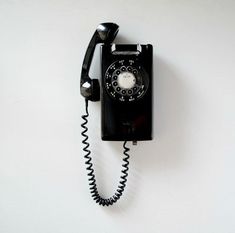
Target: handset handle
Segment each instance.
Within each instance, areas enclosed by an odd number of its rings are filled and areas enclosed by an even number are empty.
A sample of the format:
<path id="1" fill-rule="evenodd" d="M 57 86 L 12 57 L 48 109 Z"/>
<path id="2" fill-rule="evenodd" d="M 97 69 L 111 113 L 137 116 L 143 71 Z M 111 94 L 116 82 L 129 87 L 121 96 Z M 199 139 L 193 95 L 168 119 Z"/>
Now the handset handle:
<path id="1" fill-rule="evenodd" d="M 81 75 L 80 86 L 80 94 L 88 100 L 94 101 L 98 101 L 100 98 L 100 90 L 99 83 L 98 79 L 91 79 L 89 76 L 89 72 L 96 45 L 99 43 L 112 43 L 118 31 L 119 26 L 117 24 L 113 23 L 101 23 L 97 28 L 95 32 L 92 37 L 87 49 L 83 62 Z"/>
<path id="2" fill-rule="evenodd" d="M 92 59 L 95 49 L 96 45 L 99 43 L 97 35 L 97 34 L 96 30 L 92 37 L 87 49 L 86 52 L 83 62 L 82 66 L 81 79 L 81 84 L 84 83 L 83 77 L 86 78 L 84 77 L 88 76 Z"/>
<path id="3" fill-rule="evenodd" d="M 94 101 L 99 101 L 100 99 L 100 88 L 98 79 L 92 79 L 89 77 L 89 73 L 92 60 L 96 45 L 99 43 L 99 39 L 97 35 L 97 34 L 96 30 L 89 44 L 83 61 L 81 74 L 80 87 L 80 92 L 82 96 L 89 100 Z"/>

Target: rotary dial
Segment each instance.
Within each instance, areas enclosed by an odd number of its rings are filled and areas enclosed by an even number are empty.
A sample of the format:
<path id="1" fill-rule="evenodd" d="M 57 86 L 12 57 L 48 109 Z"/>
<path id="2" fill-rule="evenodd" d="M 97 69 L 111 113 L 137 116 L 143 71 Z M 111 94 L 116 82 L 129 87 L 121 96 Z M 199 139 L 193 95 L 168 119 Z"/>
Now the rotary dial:
<path id="1" fill-rule="evenodd" d="M 149 81 L 147 74 L 141 66 L 132 60 L 121 60 L 115 62 L 110 65 L 105 74 L 105 86 L 108 93 L 111 97 L 120 101 L 125 102 L 131 102 L 135 100 L 140 99 L 145 93 L 148 87 Z"/>

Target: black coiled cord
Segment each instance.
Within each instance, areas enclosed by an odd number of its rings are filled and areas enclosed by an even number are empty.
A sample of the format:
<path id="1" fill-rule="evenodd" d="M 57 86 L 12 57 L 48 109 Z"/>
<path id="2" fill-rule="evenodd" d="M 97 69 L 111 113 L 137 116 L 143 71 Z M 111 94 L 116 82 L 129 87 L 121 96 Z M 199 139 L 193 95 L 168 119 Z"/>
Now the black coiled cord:
<path id="1" fill-rule="evenodd" d="M 89 145 L 88 139 L 88 135 L 86 134 L 88 130 L 87 126 L 89 113 L 88 112 L 88 100 L 85 100 L 86 115 L 82 115 L 82 119 L 85 121 L 80 126 L 84 129 L 81 134 L 84 138 L 82 142 L 84 144 L 83 151 L 85 152 L 85 156 L 84 157 L 86 160 L 85 164 L 87 165 L 86 169 L 88 172 L 88 178 L 90 189 L 91 194 L 94 200 L 100 205 L 104 206 L 108 206 L 113 204 L 119 200 L 123 193 L 124 189 L 126 185 L 129 167 L 128 168 L 129 162 L 129 157 L 128 151 L 130 150 L 126 145 L 127 141 L 126 140 L 123 144 L 124 152 L 122 153 L 126 156 L 123 159 L 123 163 L 122 167 L 124 168 L 121 172 L 122 174 L 120 178 L 121 178 L 119 185 L 115 193 L 109 198 L 102 198 L 99 193 L 97 189 L 96 181 L 91 156 L 90 157 L 91 152 L 89 149 L 90 143 Z"/>

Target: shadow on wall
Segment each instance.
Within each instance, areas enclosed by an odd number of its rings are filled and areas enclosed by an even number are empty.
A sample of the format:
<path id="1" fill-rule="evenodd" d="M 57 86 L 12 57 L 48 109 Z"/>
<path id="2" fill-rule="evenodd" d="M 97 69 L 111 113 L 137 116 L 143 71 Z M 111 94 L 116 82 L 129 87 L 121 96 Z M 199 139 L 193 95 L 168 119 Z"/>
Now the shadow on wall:
<path id="1" fill-rule="evenodd" d="M 130 208 L 140 196 L 139 194 L 141 190 L 141 181 L 149 174 L 151 174 L 152 180 L 152 189 L 157 189 L 158 186 L 156 181 L 158 174 L 173 170 L 175 171 L 183 169 L 183 161 L 186 156 L 186 143 L 187 143 L 185 130 L 188 124 L 187 120 L 188 105 L 186 104 L 187 100 L 190 96 L 189 89 L 184 81 L 187 79 L 183 73 L 168 61 L 160 57 L 154 55 L 153 67 L 154 93 L 154 102 L 153 106 L 154 110 L 154 116 L 153 120 L 154 130 L 154 140 L 138 142 L 138 146 L 133 146 L 129 143 L 131 150 L 130 167 L 127 185 L 124 195 L 119 202 L 109 208 L 105 208 L 105 211 L 116 213 L 117 212 L 124 212 L 126 208 Z M 107 145 L 115 151 L 117 156 L 120 156 L 120 149 L 122 143 L 109 141 Z M 125 44 L 129 44 L 134 42 L 120 35 L 115 39 L 115 43 Z M 102 183 L 102 169 L 98 168 L 97 170 L 99 177 L 100 183 Z M 100 103 L 97 103 L 93 106 L 96 112 L 100 109 Z M 100 158 L 101 151 L 95 151 L 96 157 Z M 96 164 L 99 166 L 99 162 Z M 102 166 L 104 165 L 102 161 Z"/>
<path id="2" fill-rule="evenodd" d="M 147 171 L 158 171 L 162 169 L 181 169 L 181 162 L 184 158 L 186 138 L 185 131 L 187 122 L 186 115 L 188 106 L 189 90 L 183 80 L 185 75 L 182 73 L 175 67 L 160 57 L 154 57 L 154 106 L 153 104 L 154 112 L 154 140 L 147 142 L 141 142 L 135 157 L 140 164 L 145 164 Z"/>
<path id="3" fill-rule="evenodd" d="M 187 155 L 186 154 L 187 133 L 185 130 L 188 124 L 187 121 L 187 103 L 190 96 L 189 89 L 183 80 L 186 80 L 185 75 L 173 65 L 162 58 L 154 56 L 154 128 L 154 140 L 138 142 L 138 146 L 131 146 L 129 142 L 131 148 L 130 155 L 131 155 L 130 168 L 130 172 L 124 196 L 120 202 L 110 208 L 107 208 L 107 211 L 117 212 L 124 211 L 137 201 L 137 196 L 140 191 L 143 178 L 151 174 L 152 180 L 152 184 L 151 188 L 155 190 L 158 186 L 156 181 L 158 174 L 173 170 L 175 171 L 183 169 L 184 160 Z M 120 143 L 110 142 L 110 146 L 115 150 L 120 152 Z M 124 40 L 124 43 L 131 43 L 129 42 Z"/>

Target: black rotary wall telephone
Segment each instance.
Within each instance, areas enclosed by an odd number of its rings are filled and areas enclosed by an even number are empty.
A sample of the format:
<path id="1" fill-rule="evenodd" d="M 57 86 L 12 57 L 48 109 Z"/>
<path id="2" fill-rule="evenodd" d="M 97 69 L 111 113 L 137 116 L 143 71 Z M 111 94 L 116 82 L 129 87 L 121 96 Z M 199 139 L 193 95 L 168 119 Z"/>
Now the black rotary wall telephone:
<path id="1" fill-rule="evenodd" d="M 119 25 L 112 23 L 102 23 L 97 28 L 88 46 L 84 59 L 82 67 L 80 87 L 81 95 L 85 98 L 86 114 L 82 116 L 84 121 L 82 125 L 83 131 L 82 132 L 85 156 L 89 179 L 90 190 L 94 200 L 101 205 L 108 206 L 116 202 L 122 194 L 126 185 L 129 160 L 128 148 L 126 146 L 127 141 L 152 140 L 152 90 L 153 86 L 152 73 L 152 45 L 126 44 L 112 44 L 118 32 Z M 124 161 L 121 179 L 116 192 L 111 198 L 102 198 L 97 189 L 93 165 L 91 160 L 87 133 L 88 129 L 86 125 L 88 121 L 88 101 L 99 101 L 101 98 L 101 128 L 102 140 L 113 141 L 124 141 L 123 147 L 125 156 L 123 160 Z M 104 43 L 101 47 L 101 58 L 102 76 L 99 85 L 99 80 L 89 78 L 89 72 L 91 63 L 95 48 L 98 43 Z"/>

